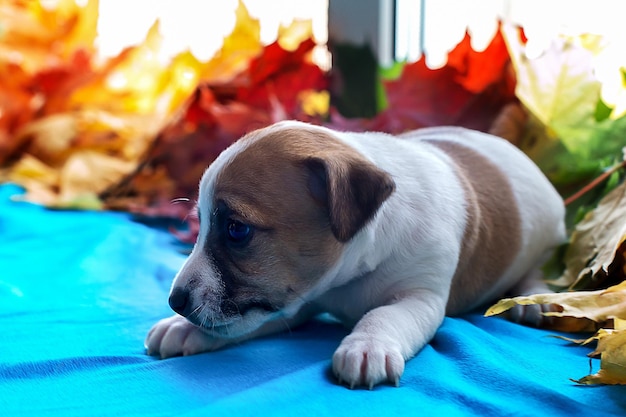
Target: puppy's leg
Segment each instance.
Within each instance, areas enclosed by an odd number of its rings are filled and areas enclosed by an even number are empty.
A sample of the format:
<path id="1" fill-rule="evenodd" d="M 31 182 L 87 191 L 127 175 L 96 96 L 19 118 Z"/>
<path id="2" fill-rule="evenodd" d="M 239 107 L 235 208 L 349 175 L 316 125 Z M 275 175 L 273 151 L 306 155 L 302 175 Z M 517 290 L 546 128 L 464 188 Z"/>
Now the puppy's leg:
<path id="1" fill-rule="evenodd" d="M 290 319 L 284 319 L 280 318 L 266 323 L 256 330 L 238 337 L 219 337 L 212 335 L 190 322 L 185 318 L 179 315 L 175 315 L 157 322 L 148 333 L 144 343 L 148 355 L 159 356 L 163 359 L 176 356 L 185 356 L 217 350 L 225 346 L 242 342 L 254 338 L 282 331 L 298 325 L 307 319 L 308 315 L 300 314 Z"/>
<path id="2" fill-rule="evenodd" d="M 181 355 L 185 356 L 218 349 L 227 343 L 222 339 L 213 338 L 209 335 L 180 315 L 175 315 L 161 320 L 154 325 L 149 332 L 144 343 L 147 350 L 147 355 L 159 356 L 163 359 Z"/>
<path id="3" fill-rule="evenodd" d="M 529 325 L 535 327 L 549 327 L 554 320 L 550 317 L 545 316 L 541 313 L 547 312 L 556 311 L 557 307 L 551 304 L 543 305 L 538 305 L 517 305 L 507 312 L 507 318 L 514 322 Z M 524 276 L 508 293 L 512 296 L 527 296 L 537 294 L 553 293 L 553 292 L 547 285 L 543 279 L 543 273 L 538 269 L 533 269 Z"/>
<path id="4" fill-rule="evenodd" d="M 333 370 L 339 381 L 347 384 L 352 388 L 358 385 L 364 385 L 371 389 L 376 384 L 387 380 L 399 386 L 399 380 L 404 370 L 405 362 L 416 354 L 434 335 L 444 318 L 446 299 L 430 291 L 420 291 L 404 297 L 391 304 L 376 308 L 367 313 L 356 325 L 351 334 L 345 337 L 333 356 Z"/>

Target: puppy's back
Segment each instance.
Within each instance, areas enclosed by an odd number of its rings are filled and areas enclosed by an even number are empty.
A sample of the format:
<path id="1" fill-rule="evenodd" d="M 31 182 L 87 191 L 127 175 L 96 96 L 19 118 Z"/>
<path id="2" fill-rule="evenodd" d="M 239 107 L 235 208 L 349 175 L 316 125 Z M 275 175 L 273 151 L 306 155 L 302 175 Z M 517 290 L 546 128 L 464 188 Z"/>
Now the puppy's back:
<path id="1" fill-rule="evenodd" d="M 474 245 L 474 251 L 468 255 L 484 259 L 474 259 L 476 264 L 483 264 L 486 258 L 491 264 L 505 262 L 509 265 L 503 274 L 478 301 L 489 299 L 506 291 L 528 272 L 547 260 L 552 249 L 565 241 L 564 208 L 563 200 L 539 168 L 520 150 L 505 140 L 488 134 L 457 127 L 438 127 L 418 130 L 404 135 L 405 140 L 425 142 L 450 159 L 458 168 L 460 178 L 482 202 L 476 209 L 479 213 L 479 224 L 471 225 L 472 207 L 468 209 L 468 227 L 473 227 L 475 233 L 466 233 L 465 246 Z M 475 282 L 478 277 L 461 275 L 482 273 L 471 268 L 472 260 L 461 259 L 456 279 Z M 484 246 L 489 239 L 496 247 Z M 506 259 L 512 250 L 516 254 L 510 259 Z M 470 270 L 463 271 L 463 261 Z M 455 294 L 451 295 L 451 304 L 454 304 Z M 515 204 L 506 203 L 512 197 Z M 497 181 L 500 175 L 505 181 Z M 483 230 L 487 228 L 501 230 Z"/>

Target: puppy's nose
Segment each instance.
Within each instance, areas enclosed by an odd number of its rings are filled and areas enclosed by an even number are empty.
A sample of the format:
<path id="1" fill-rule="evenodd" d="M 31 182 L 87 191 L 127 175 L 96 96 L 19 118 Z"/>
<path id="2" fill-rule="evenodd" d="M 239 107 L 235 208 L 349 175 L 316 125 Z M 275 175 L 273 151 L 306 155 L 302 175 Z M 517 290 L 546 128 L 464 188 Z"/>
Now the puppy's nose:
<path id="1" fill-rule="evenodd" d="M 171 293 L 169 299 L 169 304 L 172 309 L 177 313 L 181 315 L 186 317 L 189 313 L 190 306 L 189 299 L 189 293 L 186 289 L 182 288 L 174 288 Z"/>

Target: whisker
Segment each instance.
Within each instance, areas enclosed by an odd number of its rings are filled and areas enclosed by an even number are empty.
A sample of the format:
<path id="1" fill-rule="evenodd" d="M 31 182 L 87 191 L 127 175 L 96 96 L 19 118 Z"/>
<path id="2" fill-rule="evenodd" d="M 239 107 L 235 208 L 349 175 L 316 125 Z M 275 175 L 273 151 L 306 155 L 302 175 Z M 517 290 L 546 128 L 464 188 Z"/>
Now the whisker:
<path id="1" fill-rule="evenodd" d="M 201 304 L 192 311 L 189 315 L 192 315 L 196 313 L 200 310 L 202 310 L 206 303 L 203 303 Z"/>
<path id="2" fill-rule="evenodd" d="M 190 202 L 191 200 L 191 199 L 183 197 L 178 197 L 180 198 L 175 198 L 170 201 L 170 204 L 174 204 Z"/>

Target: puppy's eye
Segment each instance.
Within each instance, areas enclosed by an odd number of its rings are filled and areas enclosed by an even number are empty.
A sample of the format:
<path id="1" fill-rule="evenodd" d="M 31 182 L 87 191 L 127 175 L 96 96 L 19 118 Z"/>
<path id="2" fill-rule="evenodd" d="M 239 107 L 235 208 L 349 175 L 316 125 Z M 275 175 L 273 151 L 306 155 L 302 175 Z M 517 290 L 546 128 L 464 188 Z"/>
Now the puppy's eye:
<path id="1" fill-rule="evenodd" d="M 249 225 L 235 220 L 229 219 L 226 224 L 227 234 L 228 240 L 235 244 L 242 245 L 248 243 L 252 235 L 253 228 Z"/>

